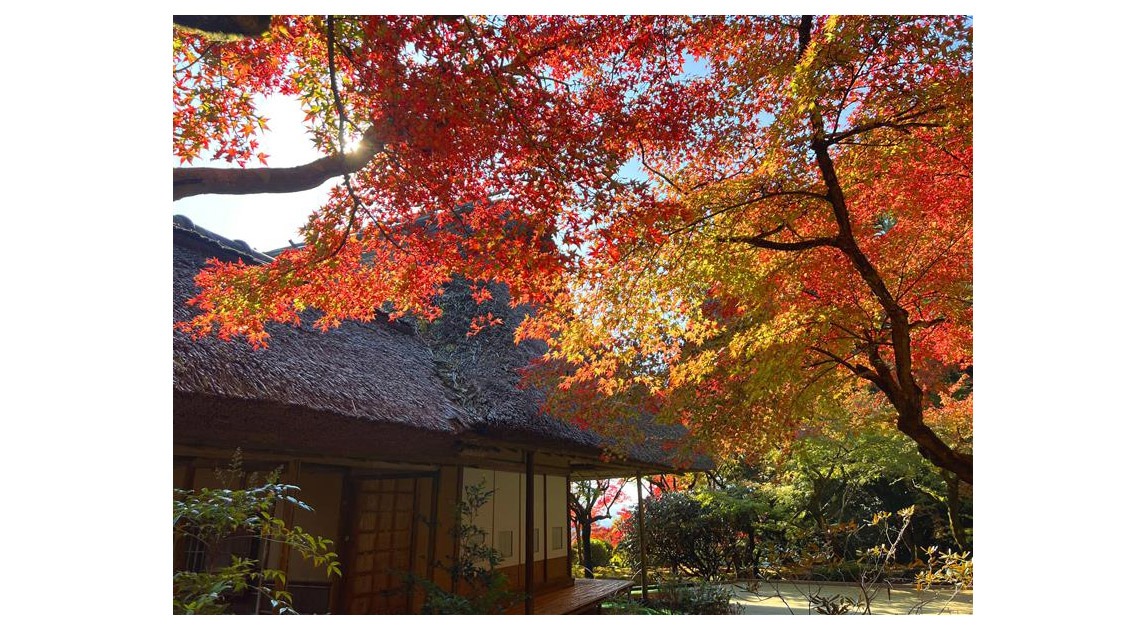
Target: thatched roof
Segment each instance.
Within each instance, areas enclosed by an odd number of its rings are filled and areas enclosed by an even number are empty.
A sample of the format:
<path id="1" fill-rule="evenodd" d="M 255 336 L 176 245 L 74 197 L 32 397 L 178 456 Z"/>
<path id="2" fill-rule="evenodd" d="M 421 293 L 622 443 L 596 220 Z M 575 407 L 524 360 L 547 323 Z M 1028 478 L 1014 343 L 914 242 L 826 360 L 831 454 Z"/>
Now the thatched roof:
<path id="1" fill-rule="evenodd" d="M 513 330 L 525 315 L 524 308 L 509 309 L 505 289 L 491 286 L 495 300 L 475 305 L 464 283 L 453 283 L 441 298 L 444 315 L 433 323 L 418 325 L 381 316 L 369 323 L 348 322 L 326 333 L 311 328 L 313 317 L 303 317 L 304 326 L 269 325 L 270 348 L 256 351 L 243 341 L 224 342 L 215 338 L 195 340 L 176 330 L 173 342 L 176 438 L 197 442 L 228 439 L 291 450 L 311 448 L 363 455 L 414 448 L 443 453 L 461 440 L 478 439 L 584 454 L 601 452 L 601 437 L 539 412 L 544 393 L 519 388 L 519 370 L 545 349 L 538 343 L 513 344 Z M 209 258 L 264 264 L 271 257 L 198 227 L 183 217 L 174 218 L 174 319 L 183 322 L 195 314 L 186 302 L 195 292 L 193 278 Z M 632 465 L 642 462 L 663 470 L 670 467 L 659 439 L 678 436 L 679 429 L 657 427 L 649 441 L 631 452 Z M 467 335 L 473 315 L 491 310 L 505 322 L 471 337 Z"/>

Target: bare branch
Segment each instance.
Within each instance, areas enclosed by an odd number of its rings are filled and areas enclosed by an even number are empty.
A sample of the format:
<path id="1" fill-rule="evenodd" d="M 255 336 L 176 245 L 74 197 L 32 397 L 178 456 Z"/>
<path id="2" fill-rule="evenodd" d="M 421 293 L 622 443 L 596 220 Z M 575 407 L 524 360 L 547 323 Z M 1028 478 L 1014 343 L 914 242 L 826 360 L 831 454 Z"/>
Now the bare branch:
<path id="1" fill-rule="evenodd" d="M 955 244 L 970 233 L 972 226 L 968 224 L 959 235 L 955 236 L 930 262 L 929 261 L 918 275 L 904 286 L 900 287 L 897 293 L 896 300 L 900 300 L 922 280 L 934 267 L 939 262 L 948 254 Z"/>
<path id="2" fill-rule="evenodd" d="M 844 333 L 849 337 L 864 342 L 869 342 L 870 339 L 859 334 L 835 322 L 829 322 L 829 325 L 836 328 Z"/>
<path id="3" fill-rule="evenodd" d="M 728 206 L 716 209 L 678 228 L 668 231 L 666 235 L 671 236 L 689 230 L 710 219 L 730 211 L 772 198 L 783 196 L 803 196 L 826 201 L 826 197 L 821 194 L 803 190 L 796 191 L 782 191 L 766 192 Z M 767 237 L 773 235 L 785 227 L 795 233 L 785 222 L 771 232 L 767 233 Z M 676 185 L 669 180 L 669 184 Z M 699 189 L 699 185 L 692 190 Z"/>
<path id="4" fill-rule="evenodd" d="M 715 239 L 720 242 L 743 243 L 758 248 L 779 251 L 802 251 L 825 246 L 838 247 L 837 237 L 823 237 L 793 242 L 783 242 L 771 241 L 766 238 L 769 233 L 765 232 L 754 236 L 734 236 Z"/>
<path id="5" fill-rule="evenodd" d="M 943 124 L 928 122 L 915 122 L 916 119 L 928 114 L 935 113 L 945 109 L 945 106 L 939 106 L 908 114 L 904 112 L 897 115 L 888 120 L 876 121 L 853 127 L 844 131 L 825 135 L 826 144 L 835 144 L 849 137 L 881 128 L 888 128 L 903 131 L 913 128 L 941 128 Z"/>
<path id="6" fill-rule="evenodd" d="M 861 364 L 853 364 L 831 352 L 818 347 L 809 347 L 811 351 L 821 354 L 827 357 L 836 364 L 846 368 L 856 375 L 880 386 L 881 387 L 880 381 L 881 377 L 869 367 Z"/>
<path id="7" fill-rule="evenodd" d="M 685 194 L 685 191 L 683 190 L 670 178 L 656 169 L 648 163 L 645 157 L 645 151 L 642 139 L 639 143 L 640 153 L 640 160 L 642 165 L 651 172 L 663 180 L 679 193 Z"/>

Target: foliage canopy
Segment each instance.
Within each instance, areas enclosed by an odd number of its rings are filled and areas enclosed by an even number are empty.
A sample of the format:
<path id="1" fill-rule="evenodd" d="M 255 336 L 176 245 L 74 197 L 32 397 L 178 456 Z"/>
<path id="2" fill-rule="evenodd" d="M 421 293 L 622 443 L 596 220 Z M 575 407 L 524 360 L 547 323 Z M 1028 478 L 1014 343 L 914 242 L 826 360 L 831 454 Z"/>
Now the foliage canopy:
<path id="1" fill-rule="evenodd" d="M 479 302 L 494 282 L 506 284 L 514 300 L 537 308 L 516 334 L 550 342 L 546 365 L 534 377 L 553 386 L 552 411 L 609 433 L 634 416 L 683 422 L 710 452 L 751 453 L 841 415 L 896 425 L 932 463 L 972 483 L 970 392 L 956 377 L 972 366 L 972 30 L 968 18 L 944 16 L 508 16 L 275 17 L 262 37 L 221 41 L 176 27 L 174 41 L 174 152 L 188 163 L 208 154 L 243 165 L 260 157 L 256 138 L 268 123 L 255 110 L 252 95 L 282 93 L 301 99 L 316 143 L 329 157 L 294 169 L 175 169 L 174 194 L 274 192 L 342 176 L 343 182 L 304 227 L 304 244 L 261 266 L 215 263 L 199 278 L 201 315 L 181 325 L 188 331 L 267 344 L 266 322 L 298 323 L 300 310 L 319 309 L 321 328 L 386 312 L 434 317 L 439 288 L 454 276 L 467 277 Z M 622 177 L 624 164 L 639 165 L 643 177 Z M 351 136 L 362 138 L 358 150 L 345 150 Z M 477 318 L 474 333 L 493 322 Z"/>

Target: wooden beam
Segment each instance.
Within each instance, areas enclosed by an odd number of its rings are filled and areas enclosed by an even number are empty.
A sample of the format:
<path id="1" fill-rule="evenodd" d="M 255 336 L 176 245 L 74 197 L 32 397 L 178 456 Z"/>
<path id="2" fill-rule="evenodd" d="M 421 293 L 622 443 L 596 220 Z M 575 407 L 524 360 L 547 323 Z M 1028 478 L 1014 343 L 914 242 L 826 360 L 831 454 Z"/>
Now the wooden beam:
<path id="1" fill-rule="evenodd" d="M 275 462 L 296 459 L 306 464 L 323 465 L 340 468 L 367 469 L 385 471 L 433 472 L 440 469 L 441 465 L 436 463 L 407 462 L 403 461 L 385 461 L 357 458 L 291 453 L 243 448 L 244 462 Z M 202 467 L 227 467 L 235 450 L 209 447 L 178 445 L 174 446 L 174 456 L 197 458 L 202 461 L 195 462 Z"/>
<path id="2" fill-rule="evenodd" d="M 572 573 L 573 564 L 572 537 L 572 528 L 571 515 L 569 507 L 573 500 L 570 477 L 565 476 L 565 486 L 566 492 L 564 512 L 565 516 L 566 556 L 566 576 L 575 579 Z"/>
<path id="3" fill-rule="evenodd" d="M 429 521 L 429 546 L 427 554 L 427 564 L 426 579 L 432 583 L 436 583 L 434 572 L 436 558 L 440 512 L 439 508 L 441 477 L 441 471 L 439 470 L 433 474 L 431 495 Z"/>

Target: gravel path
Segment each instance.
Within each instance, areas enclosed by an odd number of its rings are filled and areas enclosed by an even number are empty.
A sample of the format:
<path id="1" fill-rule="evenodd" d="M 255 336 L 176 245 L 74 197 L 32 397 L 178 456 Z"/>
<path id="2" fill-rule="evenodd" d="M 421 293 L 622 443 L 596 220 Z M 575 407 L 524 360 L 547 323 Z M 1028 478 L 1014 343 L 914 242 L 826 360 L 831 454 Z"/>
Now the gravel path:
<path id="1" fill-rule="evenodd" d="M 808 603 L 811 595 L 830 598 L 832 596 L 860 598 L 860 589 L 856 586 L 843 583 L 809 582 L 759 582 L 753 586 L 742 584 L 736 585 L 733 601 L 744 606 L 744 614 L 755 615 L 801 615 L 816 614 Z M 917 592 L 912 586 L 896 586 L 892 588 L 882 585 L 872 595 L 871 614 L 971 614 L 973 607 L 973 591 L 955 592 L 951 590 Z"/>

